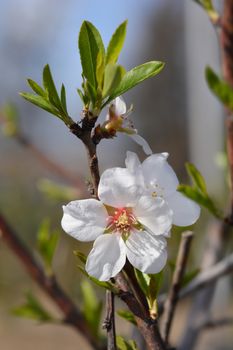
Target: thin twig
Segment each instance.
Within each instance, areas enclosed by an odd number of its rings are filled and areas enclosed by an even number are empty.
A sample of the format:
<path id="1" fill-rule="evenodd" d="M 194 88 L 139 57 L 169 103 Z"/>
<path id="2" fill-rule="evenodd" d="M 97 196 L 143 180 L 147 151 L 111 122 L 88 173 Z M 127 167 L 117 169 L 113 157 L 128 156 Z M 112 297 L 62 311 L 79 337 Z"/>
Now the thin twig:
<path id="1" fill-rule="evenodd" d="M 226 318 L 215 319 L 217 320 L 211 319 L 207 320 L 202 322 L 199 326 L 200 330 L 203 331 L 217 328 L 221 327 L 225 327 L 228 326 L 232 327 L 233 323 L 233 318 L 231 317 L 224 317 Z"/>
<path id="2" fill-rule="evenodd" d="M 116 350 L 116 340 L 115 321 L 115 311 L 114 298 L 114 294 L 110 291 L 107 290 L 106 293 L 106 314 L 105 319 L 103 324 L 103 328 L 106 329 L 107 333 L 107 349 L 110 350 Z"/>
<path id="3" fill-rule="evenodd" d="M 220 278 L 224 277 L 224 276 L 233 272 L 233 253 L 232 253 L 213 266 L 202 272 L 194 279 L 190 283 L 187 287 L 183 288 L 179 294 L 179 298 L 183 298 L 188 296 L 199 290 L 210 286 Z"/>
<path id="4" fill-rule="evenodd" d="M 166 344 L 168 344 L 169 336 L 172 323 L 178 298 L 178 294 L 181 288 L 182 282 L 184 275 L 185 271 L 190 250 L 192 240 L 193 236 L 193 233 L 189 231 L 182 233 L 181 241 L 177 257 L 176 264 L 173 276 L 172 282 L 164 308 L 164 315 L 162 333 L 163 338 Z"/>
<path id="5" fill-rule="evenodd" d="M 64 322 L 71 325 L 83 335 L 92 347 L 94 349 L 98 350 L 102 348 L 97 342 L 91 331 L 88 326 L 82 314 L 78 308 L 68 296 L 61 288 L 56 280 L 54 276 L 50 277 L 45 274 L 43 269 L 38 263 L 32 255 L 26 246 L 23 244 L 14 231 L 10 226 L 4 217 L 0 213 L 0 234 L 2 238 L 8 246 L 20 260 L 24 267 L 31 277 L 33 279 L 61 310 L 64 316 Z"/>
<path id="6" fill-rule="evenodd" d="M 213 288 L 213 283 L 215 283 L 221 278 L 233 272 L 233 253 L 222 260 L 221 261 L 198 274 L 198 276 L 191 281 L 187 286 L 180 290 L 177 297 L 179 300 L 194 294 L 196 292 L 205 289 Z M 163 314 L 165 302 L 167 297 L 166 294 L 161 294 L 158 300 L 159 310 L 160 314 Z"/>

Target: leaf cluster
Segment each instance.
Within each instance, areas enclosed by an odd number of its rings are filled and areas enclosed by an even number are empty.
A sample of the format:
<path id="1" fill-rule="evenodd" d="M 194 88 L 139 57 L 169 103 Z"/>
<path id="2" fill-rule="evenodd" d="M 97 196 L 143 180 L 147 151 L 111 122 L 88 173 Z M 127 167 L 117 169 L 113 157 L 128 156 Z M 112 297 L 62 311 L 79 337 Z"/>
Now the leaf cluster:
<path id="1" fill-rule="evenodd" d="M 203 177 L 197 168 L 191 163 L 186 163 L 186 169 L 193 183 L 193 185 L 192 186 L 183 184 L 179 185 L 178 190 L 180 192 L 184 195 L 190 199 L 194 201 L 201 206 L 205 207 L 206 209 L 216 217 L 221 219 L 222 218 L 222 214 L 220 210 L 216 205 L 213 199 L 209 196 L 204 178 Z"/>
<path id="2" fill-rule="evenodd" d="M 124 67 L 118 64 L 117 62 L 125 40 L 127 25 L 127 21 L 122 22 L 112 36 L 106 50 L 105 49 L 101 36 L 96 27 L 90 22 L 84 21 L 81 28 L 78 41 L 82 67 L 83 71 L 83 80 L 82 89 L 78 89 L 78 92 L 86 108 L 91 110 L 96 117 L 104 106 L 112 101 L 113 99 L 129 90 L 144 80 L 157 74 L 160 72 L 164 65 L 162 62 L 154 61 L 145 63 L 127 72 Z"/>
<path id="3" fill-rule="evenodd" d="M 21 92 L 20 95 L 25 99 L 35 105 L 58 117 L 59 119 L 63 120 L 65 124 L 69 126 L 75 122 L 70 118 L 67 110 L 66 97 L 66 91 L 63 83 L 60 91 L 60 95 L 58 94 L 51 72 L 49 65 L 47 64 L 43 70 L 43 88 L 41 86 L 31 79 L 27 79 L 28 84 L 35 93 L 35 94 L 25 92 Z"/>

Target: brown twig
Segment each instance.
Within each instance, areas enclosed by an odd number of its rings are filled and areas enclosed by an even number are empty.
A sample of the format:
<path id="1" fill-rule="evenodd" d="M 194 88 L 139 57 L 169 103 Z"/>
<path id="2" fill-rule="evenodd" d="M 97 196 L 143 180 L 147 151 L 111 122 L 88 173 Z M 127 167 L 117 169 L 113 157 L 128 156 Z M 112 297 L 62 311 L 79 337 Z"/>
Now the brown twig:
<path id="1" fill-rule="evenodd" d="M 183 288 L 179 294 L 179 298 L 183 298 L 201 289 L 208 287 L 213 288 L 213 283 L 214 283 L 220 278 L 224 277 L 224 276 L 233 272 L 233 252 L 232 254 L 226 257 L 219 262 L 213 266 L 210 267 L 202 272 L 194 279 L 190 283 L 187 287 Z"/>
<path id="2" fill-rule="evenodd" d="M 200 330 L 203 331 L 213 329 L 220 327 L 222 327 L 231 326 L 232 328 L 233 322 L 233 318 L 231 317 L 224 317 L 226 318 L 219 319 L 213 320 L 215 319 L 210 319 L 202 322 L 199 326 Z"/>
<path id="3" fill-rule="evenodd" d="M 107 290 L 106 293 L 106 316 L 103 324 L 103 328 L 106 329 L 107 333 L 107 349 L 110 350 L 116 350 L 116 341 L 115 322 L 115 311 L 114 298 L 114 294 L 110 291 Z"/>
<path id="4" fill-rule="evenodd" d="M 82 314 L 78 308 L 68 296 L 61 288 L 57 282 L 54 276 L 50 277 L 45 274 L 43 269 L 38 263 L 32 255 L 26 246 L 23 244 L 14 231 L 10 226 L 4 217 L 0 213 L 0 233 L 2 238 L 11 250 L 19 259 L 28 273 L 31 277 L 52 300 L 61 310 L 64 316 L 64 322 L 71 325 L 82 334 L 92 347 L 94 349 L 98 350 L 103 349 L 101 345 L 97 343 L 96 338 L 92 334 Z"/>
<path id="5" fill-rule="evenodd" d="M 190 250 L 191 244 L 193 237 L 193 233 L 189 231 L 182 233 L 181 241 L 177 257 L 176 264 L 170 289 L 168 293 L 168 296 L 164 306 L 163 326 L 162 331 L 162 335 L 164 340 L 166 344 L 168 344 L 170 331 L 175 311 L 176 306 L 178 299 L 178 294 L 181 288 L 182 282 L 184 275 Z"/>

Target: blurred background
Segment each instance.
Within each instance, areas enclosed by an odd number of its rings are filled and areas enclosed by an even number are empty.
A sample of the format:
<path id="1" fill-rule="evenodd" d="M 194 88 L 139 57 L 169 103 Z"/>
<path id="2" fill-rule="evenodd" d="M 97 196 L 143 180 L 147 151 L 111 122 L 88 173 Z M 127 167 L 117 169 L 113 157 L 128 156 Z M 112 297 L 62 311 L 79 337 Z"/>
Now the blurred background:
<path id="1" fill-rule="evenodd" d="M 79 120 L 82 106 L 75 89 L 81 85 L 81 68 L 77 46 L 78 31 L 84 18 L 91 21 L 99 30 L 106 45 L 115 29 L 125 19 L 129 20 L 126 42 L 119 62 L 128 69 L 150 60 L 160 60 L 166 63 L 164 70 L 157 76 L 145 82 L 124 96 L 128 105 L 134 104 L 133 123 L 142 136 L 147 139 L 155 153 L 165 151 L 170 153 L 169 159 L 181 181 L 187 181 L 184 165 L 185 161 L 192 161 L 205 177 L 210 192 L 221 203 L 226 203 L 226 191 L 224 161 L 224 119 L 220 105 L 208 90 L 204 77 L 204 70 L 207 64 L 220 72 L 220 58 L 216 33 L 203 10 L 192 1 L 166 0 L 125 1 L 55 0 L 1 0 L 0 5 L 0 106 L 10 101 L 14 103 L 20 116 L 20 128 L 27 139 L 49 158 L 63 167 L 76 178 L 80 185 L 89 177 L 83 146 L 68 130 L 59 119 L 31 105 L 20 98 L 18 91 L 29 91 L 25 80 L 29 77 L 40 83 L 43 66 L 49 62 L 57 87 L 63 82 L 66 87 L 69 113 L 75 120 Z M 38 228 L 45 217 L 50 218 L 52 228 L 60 230 L 60 236 L 53 263 L 58 280 L 67 292 L 79 303 L 80 297 L 80 275 L 76 268 L 77 264 L 72 252 L 76 248 L 88 251 L 89 247 L 70 240 L 59 228 L 62 214 L 61 204 L 66 203 L 64 198 L 46 198 L 50 181 L 55 181 L 62 185 L 69 185 L 62 178 L 46 168 L 30 149 L 19 144 L 15 139 L 7 137 L 0 133 L 0 209 L 30 248 L 34 251 Z M 59 325 L 38 325 L 38 322 L 17 318 L 9 312 L 23 302 L 25 292 L 31 289 L 45 305 L 57 314 L 48 300 L 29 278 L 19 262 L 1 241 L 0 251 L 0 349 L 5 350 L 29 350 L 33 349 L 59 350 L 88 349 L 87 344 L 72 329 Z M 143 152 L 123 133 L 113 140 L 104 140 L 99 147 L 99 160 L 101 172 L 107 167 L 123 166 L 126 150 L 135 150 L 143 158 Z M 225 340 L 225 349 L 230 349 L 233 340 L 231 328 L 205 333 L 198 345 L 198 349 L 219 349 L 219 333 Z M 196 234 L 191 263 L 197 267 L 203 252 L 203 233 L 211 218 L 204 212 L 195 230 Z M 227 279 L 223 279 L 219 285 L 214 304 L 214 312 L 229 312 L 230 292 Z M 177 342 L 181 334 L 187 306 L 184 302 L 179 309 L 179 315 L 173 340 Z M 169 245 L 171 260 L 174 256 L 180 239 L 177 234 L 171 238 Z M 117 322 L 119 333 L 124 334 L 132 332 L 121 319 Z M 77 198 L 83 190 L 84 184 L 77 191 L 67 190 L 67 197 Z M 102 293 L 98 289 L 97 294 L 102 298 Z"/>

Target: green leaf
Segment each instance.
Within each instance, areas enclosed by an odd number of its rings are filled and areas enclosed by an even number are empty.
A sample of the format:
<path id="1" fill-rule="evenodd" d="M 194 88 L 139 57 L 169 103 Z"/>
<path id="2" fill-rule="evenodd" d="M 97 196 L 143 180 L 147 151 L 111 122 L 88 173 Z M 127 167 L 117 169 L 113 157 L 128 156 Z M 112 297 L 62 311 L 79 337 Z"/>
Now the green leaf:
<path id="1" fill-rule="evenodd" d="M 207 190 L 205 180 L 204 178 L 199 171 L 195 166 L 194 164 L 190 163 L 186 163 L 186 169 L 188 173 L 199 190 L 205 194 L 207 194 Z"/>
<path id="2" fill-rule="evenodd" d="M 125 71 L 123 67 L 119 65 L 113 64 L 107 64 L 105 68 L 104 80 L 103 91 L 103 98 L 104 98 L 112 93 L 117 87 L 120 83 L 125 73 Z"/>
<path id="3" fill-rule="evenodd" d="M 8 102 L 10 103 L 7 103 L 3 106 L 2 107 L 0 111 L 0 126 L 4 134 L 11 137 L 16 136 L 19 132 L 19 117 L 18 112 L 16 106 L 12 103 Z"/>
<path id="4" fill-rule="evenodd" d="M 148 275 L 150 276 L 149 291 L 149 297 L 152 302 L 154 302 L 155 299 L 157 299 L 158 294 L 160 290 L 163 279 L 163 270 L 156 274 L 151 275 L 153 274 Z"/>
<path id="5" fill-rule="evenodd" d="M 233 111 L 233 90 L 229 84 L 223 80 L 219 78 L 215 72 L 209 67 L 207 67 L 205 72 L 208 85 L 210 89 L 218 98 L 224 105 L 226 107 L 230 110 Z"/>
<path id="6" fill-rule="evenodd" d="M 208 194 L 201 193 L 197 188 L 194 188 L 188 185 L 179 185 L 178 187 L 178 191 L 180 192 L 188 198 L 191 199 L 197 203 L 201 206 L 205 207 L 207 209 L 216 217 L 222 219 L 223 217 L 221 212 L 217 207 L 214 202 L 208 195 Z"/>
<path id="7" fill-rule="evenodd" d="M 83 264 L 87 264 L 86 263 L 87 258 L 85 254 L 78 250 L 74 250 L 73 252 L 75 256 L 77 256 Z"/>
<path id="8" fill-rule="evenodd" d="M 106 282 L 100 281 L 97 279 L 89 275 L 88 274 L 85 269 L 84 269 L 82 265 L 81 267 L 80 264 L 78 267 L 81 272 L 90 280 L 96 285 L 102 288 L 104 288 L 108 290 L 110 290 L 115 293 L 117 293 L 117 291 L 114 287 L 110 282 Z"/>
<path id="9" fill-rule="evenodd" d="M 60 99 L 55 86 L 50 69 L 49 65 L 48 64 L 44 67 L 43 74 L 43 83 L 44 87 L 48 94 L 49 101 L 59 109 L 59 110 L 63 108 L 62 107 Z"/>
<path id="10" fill-rule="evenodd" d="M 39 190 L 49 199 L 53 201 L 60 202 L 70 201 L 76 199 L 81 198 L 81 193 L 78 189 L 68 186 L 58 184 L 48 179 L 40 179 L 37 184 Z"/>
<path id="11" fill-rule="evenodd" d="M 119 336 L 116 337 L 117 349 L 120 350 L 138 350 L 138 348 L 135 342 L 136 341 L 130 340 L 131 341 L 126 341 L 123 337 Z"/>
<path id="12" fill-rule="evenodd" d="M 97 81 L 96 77 L 97 65 L 97 59 L 98 55 L 105 56 L 105 51 L 101 36 L 98 31 L 93 24 L 85 20 L 82 25 L 80 30 L 78 42 L 83 73 L 86 78 L 91 85 L 97 90 Z"/>
<path id="13" fill-rule="evenodd" d="M 61 104 L 65 113 L 66 114 L 68 115 L 67 109 L 66 96 L 66 92 L 64 84 L 62 84 L 61 91 Z"/>
<path id="14" fill-rule="evenodd" d="M 193 0 L 197 3 L 204 8 L 204 9 L 207 13 L 211 20 L 216 21 L 219 19 L 219 16 L 215 9 L 213 5 L 212 0 Z"/>
<path id="15" fill-rule="evenodd" d="M 122 23 L 121 23 L 112 36 L 107 49 L 106 58 L 106 64 L 110 63 L 114 63 L 117 62 L 119 55 L 123 47 L 125 39 L 127 28 L 127 20 Z"/>
<path id="16" fill-rule="evenodd" d="M 56 231 L 52 232 L 51 233 L 50 223 L 49 219 L 45 219 L 41 224 L 38 231 L 37 238 L 37 244 L 38 250 L 42 258 L 49 273 L 51 273 L 51 269 L 52 261 L 54 253 L 57 243 L 59 235 Z"/>
<path id="17" fill-rule="evenodd" d="M 87 281 L 82 281 L 81 285 L 81 289 L 83 301 L 83 313 L 86 320 L 92 332 L 95 337 L 99 338 L 99 331 L 101 318 L 102 310 L 103 305 L 101 301 L 98 300 L 94 290 L 90 283 Z"/>
<path id="18" fill-rule="evenodd" d="M 30 93 L 29 93 L 24 92 L 20 93 L 20 97 L 21 96 L 28 101 L 37 106 L 45 110 L 50 113 L 55 115 L 61 119 L 61 118 L 57 110 L 53 107 L 51 103 L 45 100 L 43 97 L 35 95 Z"/>
<path id="19" fill-rule="evenodd" d="M 136 325 L 135 317 L 134 316 L 130 311 L 124 310 L 118 310 L 117 313 L 118 315 L 129 322 L 134 325 Z"/>
<path id="20" fill-rule="evenodd" d="M 116 89 L 105 103 L 104 106 L 110 102 L 110 101 L 126 92 L 146 79 L 154 76 L 160 72 L 163 68 L 164 67 L 164 63 L 155 61 L 151 61 L 143 64 L 134 68 L 126 73 L 121 81 L 121 82 Z"/>
<path id="21" fill-rule="evenodd" d="M 16 316 L 37 320 L 41 322 L 43 322 L 54 321 L 53 317 L 51 317 L 47 311 L 42 307 L 40 303 L 31 293 L 27 293 L 26 298 L 26 302 L 22 305 L 12 310 L 12 313 Z"/>
<path id="22" fill-rule="evenodd" d="M 44 97 L 45 99 L 47 95 L 46 92 L 42 89 L 43 88 L 36 83 L 36 82 L 31 79 L 27 79 L 27 81 L 29 85 L 36 94 L 39 94 L 37 95 Z"/>
<path id="23" fill-rule="evenodd" d="M 135 272 L 136 277 L 138 281 L 139 285 L 146 296 L 147 298 L 149 295 L 149 289 L 150 279 L 149 275 L 146 274 L 140 271 L 135 268 L 134 270 Z"/>

